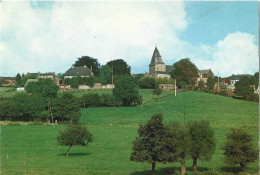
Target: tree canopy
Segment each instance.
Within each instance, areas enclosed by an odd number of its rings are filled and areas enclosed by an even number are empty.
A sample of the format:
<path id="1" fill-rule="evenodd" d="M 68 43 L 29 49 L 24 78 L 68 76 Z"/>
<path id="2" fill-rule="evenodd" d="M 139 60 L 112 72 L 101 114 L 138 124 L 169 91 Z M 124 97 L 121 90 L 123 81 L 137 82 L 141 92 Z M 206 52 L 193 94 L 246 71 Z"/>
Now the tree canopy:
<path id="1" fill-rule="evenodd" d="M 250 86 L 253 85 L 253 81 L 252 78 L 247 77 L 243 77 L 243 78 L 239 80 L 239 81 L 235 83 L 235 94 L 238 96 L 242 96 L 242 99 L 249 100 L 250 100 L 250 97 L 251 99 L 253 95 L 254 97 L 254 88 Z"/>
<path id="2" fill-rule="evenodd" d="M 176 79 L 178 87 L 179 86 L 183 86 L 184 85 L 179 83 L 181 82 L 185 82 L 187 86 L 188 85 L 194 85 L 198 77 L 198 69 L 195 64 L 192 63 L 189 58 L 184 58 L 186 59 L 181 59 L 181 60 L 173 64 L 174 68 L 170 73 L 170 74 L 173 79 Z"/>
<path id="3" fill-rule="evenodd" d="M 209 91 L 212 92 L 214 88 L 215 84 L 214 79 L 212 77 L 208 77 L 207 82 L 205 83 Z"/>
<path id="4" fill-rule="evenodd" d="M 196 121 L 195 119 L 195 121 L 191 121 L 187 123 L 188 130 L 190 137 L 190 142 L 189 153 L 193 160 L 193 171 L 197 171 L 197 159 L 208 160 L 210 160 L 215 151 L 216 147 L 216 139 L 214 135 L 214 131 L 211 127 L 209 121 L 205 120 Z"/>
<path id="5" fill-rule="evenodd" d="M 80 58 L 78 58 L 77 62 L 76 60 L 74 66 L 76 67 L 80 67 L 85 65 L 86 66 L 90 69 L 92 68 L 92 72 L 97 76 L 98 75 L 98 71 L 100 67 L 100 65 L 98 61 L 98 60 L 88 56 L 83 56 Z"/>
<path id="6" fill-rule="evenodd" d="M 69 154 L 70 149 L 73 145 L 86 146 L 87 146 L 87 144 L 93 141 L 93 138 L 91 133 L 86 128 L 82 126 L 77 124 L 72 124 L 74 125 L 69 125 L 64 131 L 60 131 L 58 136 L 57 137 L 57 141 L 58 141 L 60 145 L 69 146 L 68 151 L 67 149 L 66 157 L 70 155 Z"/>
<path id="7" fill-rule="evenodd" d="M 137 85 L 135 83 L 133 78 L 129 76 L 122 76 L 115 84 L 115 86 L 113 90 L 113 94 L 117 100 L 122 102 L 124 106 L 130 106 L 138 97 L 139 89 Z"/>
<path id="8" fill-rule="evenodd" d="M 165 162 L 165 161 L 169 155 L 166 149 L 164 149 L 165 143 L 165 137 L 166 131 L 164 126 L 162 122 L 163 118 L 163 114 L 156 114 L 152 116 L 152 118 L 145 124 L 140 124 L 139 126 L 138 133 L 138 137 L 134 140 L 133 145 L 133 151 L 131 154 L 130 159 L 131 161 L 140 162 L 147 162 L 152 164 L 152 174 L 154 174 L 156 161 L 157 162 Z"/>
<path id="9" fill-rule="evenodd" d="M 116 60 L 109 61 L 106 65 L 108 65 L 113 71 L 113 75 L 119 75 L 117 76 L 126 75 L 130 75 L 131 69 L 131 68 L 124 60 L 120 59 L 116 59 Z"/>
<path id="10" fill-rule="evenodd" d="M 225 144 L 222 148 L 224 151 L 225 162 L 228 164 L 233 165 L 239 165 L 243 170 L 247 165 L 248 163 L 253 162 L 258 159 L 258 152 L 254 147 L 252 143 L 252 136 L 247 133 L 246 132 L 243 128 L 240 128 L 236 129 L 231 129 L 227 135 L 226 136 L 226 140 Z"/>
<path id="11" fill-rule="evenodd" d="M 113 83 L 112 82 L 112 71 L 111 67 L 110 67 L 107 65 L 103 66 L 99 69 L 99 71 L 98 78 L 99 82 L 103 84 L 104 85 Z"/>

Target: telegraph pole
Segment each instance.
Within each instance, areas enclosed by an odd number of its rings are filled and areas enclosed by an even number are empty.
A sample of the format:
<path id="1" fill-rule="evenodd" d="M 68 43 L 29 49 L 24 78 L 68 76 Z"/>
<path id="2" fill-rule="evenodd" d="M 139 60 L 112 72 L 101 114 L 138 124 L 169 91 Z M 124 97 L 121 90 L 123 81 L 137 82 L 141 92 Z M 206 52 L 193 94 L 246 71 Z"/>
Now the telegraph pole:
<path id="1" fill-rule="evenodd" d="M 175 97 L 176 95 L 176 78 L 175 80 Z"/>

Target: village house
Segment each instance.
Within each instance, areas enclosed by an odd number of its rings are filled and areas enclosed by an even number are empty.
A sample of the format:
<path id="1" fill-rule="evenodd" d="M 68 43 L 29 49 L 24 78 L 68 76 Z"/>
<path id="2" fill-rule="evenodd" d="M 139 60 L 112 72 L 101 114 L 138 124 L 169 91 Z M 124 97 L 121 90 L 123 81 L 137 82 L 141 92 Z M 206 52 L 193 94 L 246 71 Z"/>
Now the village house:
<path id="1" fill-rule="evenodd" d="M 214 74 L 211 69 L 207 69 L 205 70 L 200 70 L 198 71 L 199 79 L 198 77 L 197 82 L 202 81 L 204 81 L 206 83 L 209 77 L 212 77 L 213 79 L 214 75 Z"/>
<path id="2" fill-rule="evenodd" d="M 87 66 L 75 67 L 73 66 L 65 72 L 65 77 L 64 75 L 65 80 L 67 78 L 79 77 L 77 76 L 82 77 L 89 77 L 94 75 L 91 69 L 90 70 Z"/>
<path id="3" fill-rule="evenodd" d="M 6 86 L 10 86 L 15 85 L 16 81 L 15 82 L 15 77 L 0 77 L 0 78 L 4 80 L 4 84 L 2 85 Z"/>
<path id="4" fill-rule="evenodd" d="M 39 73 L 38 75 L 38 79 L 43 78 L 49 78 L 53 80 L 55 84 L 60 85 L 62 83 L 59 77 L 57 75 L 56 76 L 54 72 L 50 72 L 52 73 Z"/>
<path id="5" fill-rule="evenodd" d="M 162 60 L 162 58 L 156 46 L 151 60 L 151 61 L 149 65 L 149 75 L 155 77 L 159 78 L 163 78 L 165 77 L 170 78 L 170 74 L 169 74 L 174 68 L 173 66 L 169 65 L 165 65 L 165 64 Z"/>

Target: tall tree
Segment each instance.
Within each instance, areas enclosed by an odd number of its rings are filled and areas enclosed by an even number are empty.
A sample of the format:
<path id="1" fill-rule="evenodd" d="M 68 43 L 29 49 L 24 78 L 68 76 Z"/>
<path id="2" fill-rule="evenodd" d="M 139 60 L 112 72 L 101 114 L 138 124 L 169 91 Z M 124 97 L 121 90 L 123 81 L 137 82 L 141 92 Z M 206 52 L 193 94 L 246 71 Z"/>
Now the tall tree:
<path id="1" fill-rule="evenodd" d="M 60 131 L 59 135 L 57 136 L 57 140 L 61 146 L 62 145 L 69 146 L 68 151 L 67 149 L 66 157 L 69 156 L 69 152 L 72 146 L 75 145 L 83 146 L 87 146 L 87 144 L 93 141 L 93 138 L 91 133 L 86 128 L 82 126 L 77 124 L 72 124 L 74 125 L 69 125 L 64 131 Z"/>
<path id="2" fill-rule="evenodd" d="M 240 165 L 241 169 L 244 169 L 247 165 L 248 163 L 253 162 L 258 159 L 258 152 L 254 147 L 252 143 L 252 136 L 247 133 L 246 132 L 243 128 L 239 128 L 237 129 L 231 129 L 227 135 L 226 136 L 226 142 L 224 146 L 222 148 L 224 151 L 225 162 L 229 164 L 230 165 Z"/>
<path id="3" fill-rule="evenodd" d="M 254 94 L 254 88 L 250 86 L 254 84 L 254 83 L 252 79 L 252 78 L 247 77 L 243 77 L 243 78 L 239 80 L 239 81 L 235 83 L 235 94 L 238 96 L 242 96 L 242 99 L 249 100 L 251 96 L 255 95 Z"/>
<path id="4" fill-rule="evenodd" d="M 111 84 L 112 82 L 112 69 L 107 65 L 102 66 L 99 70 L 98 81 L 99 79 L 100 83 L 104 84 L 102 85 Z"/>
<path id="5" fill-rule="evenodd" d="M 199 159 L 206 160 L 210 160 L 212 156 L 214 153 L 216 146 L 216 139 L 214 135 L 214 131 L 212 127 L 211 129 L 210 123 L 206 120 L 195 121 L 191 121 L 187 123 L 188 130 L 190 137 L 190 142 L 189 153 L 193 160 L 193 168 L 192 166 L 193 171 L 197 171 L 197 160 Z"/>
<path id="6" fill-rule="evenodd" d="M 16 85 L 21 86 L 22 82 L 22 78 L 20 74 L 18 73 L 15 78 L 16 81 Z"/>
<path id="7" fill-rule="evenodd" d="M 198 86 L 201 91 L 204 87 L 205 89 L 205 85 L 204 81 L 200 80 L 198 83 Z"/>
<path id="8" fill-rule="evenodd" d="M 182 59 L 179 61 L 173 64 L 174 68 L 170 73 L 170 74 L 172 78 L 177 80 L 177 84 L 178 86 L 182 86 L 182 85 L 178 83 L 183 82 L 185 82 L 187 86 L 188 85 L 194 85 L 198 77 L 198 70 L 195 64 L 192 63 L 189 58 L 185 58 L 187 59 Z"/>
<path id="9" fill-rule="evenodd" d="M 122 102 L 124 106 L 130 106 L 138 97 L 139 89 L 137 85 L 135 83 L 133 78 L 129 76 L 123 76 L 115 83 L 115 87 L 113 90 L 113 94 L 117 100 L 121 101 Z"/>
<path id="10" fill-rule="evenodd" d="M 113 69 L 113 75 L 119 75 L 117 76 L 126 75 L 130 75 L 131 69 L 131 68 L 125 61 L 121 59 L 116 59 L 118 60 L 113 60 L 108 62 L 106 65 L 107 65 L 111 68 Z"/>
<path id="11" fill-rule="evenodd" d="M 164 149 L 166 132 L 165 128 L 162 122 L 163 118 L 163 114 L 156 114 L 152 116 L 152 117 L 145 125 L 141 124 L 139 126 L 138 132 L 138 136 L 133 142 L 133 151 L 130 156 L 130 160 L 132 161 L 139 162 L 147 162 L 152 164 L 152 174 L 154 174 L 155 170 L 156 163 L 159 162 L 166 162 L 168 155 L 169 155 L 166 149 Z"/>
<path id="12" fill-rule="evenodd" d="M 258 88 L 259 84 L 259 72 L 256 72 L 253 77 L 253 85 L 254 83 L 256 90 Z"/>
<path id="13" fill-rule="evenodd" d="M 74 66 L 76 67 L 80 67 L 85 65 L 86 66 L 90 69 L 92 68 L 92 72 L 97 76 L 98 75 L 98 71 L 100 67 L 100 65 L 98 61 L 98 60 L 88 56 L 82 56 L 81 58 L 77 58 L 79 59 L 75 62 Z"/>
<path id="14" fill-rule="evenodd" d="M 206 84 L 207 87 L 210 92 L 212 92 L 214 88 L 215 84 L 214 79 L 212 77 L 208 77 Z"/>

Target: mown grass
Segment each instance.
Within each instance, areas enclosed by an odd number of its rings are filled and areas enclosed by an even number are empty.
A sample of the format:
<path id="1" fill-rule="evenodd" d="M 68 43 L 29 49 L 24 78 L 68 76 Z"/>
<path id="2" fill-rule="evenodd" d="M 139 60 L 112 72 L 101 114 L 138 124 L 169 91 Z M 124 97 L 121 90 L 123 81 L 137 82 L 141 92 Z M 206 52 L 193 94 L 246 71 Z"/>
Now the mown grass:
<path id="1" fill-rule="evenodd" d="M 210 122 L 214 129 L 217 140 L 217 149 L 211 161 L 198 161 L 199 170 L 203 174 L 222 174 L 227 172 L 231 169 L 222 161 L 225 161 L 220 148 L 224 143 L 226 134 L 229 128 L 236 127 L 244 127 L 253 136 L 255 148 L 257 146 L 259 126 L 258 125 L 258 104 L 210 94 L 189 91 L 180 93 L 176 97 L 172 96 L 159 99 L 145 105 L 134 107 L 106 108 L 88 108 L 82 111 L 82 115 L 81 122 L 85 124 L 93 134 L 94 138 L 94 142 L 87 147 L 73 146 L 69 157 L 65 158 L 66 146 L 58 146 L 56 138 L 60 129 L 64 129 L 65 125 L 50 126 L 46 125 L 8 126 L 1 126 L 1 170 L 2 174 L 101 174 L 130 174 L 134 175 L 149 174 L 151 168 L 150 164 L 130 162 L 129 158 L 132 147 L 132 142 L 137 135 L 138 124 L 147 122 L 153 114 L 159 112 L 164 114 L 164 123 L 168 123 L 172 121 L 184 122 L 183 110 L 186 103 L 186 121 L 207 118 Z M 166 174 L 177 173 L 179 169 L 179 163 L 173 163 L 171 164 L 156 164 L 157 174 Z M 246 172 L 253 174 L 258 174 L 258 162 L 250 163 Z M 191 173 L 192 162 L 188 159 L 186 162 L 188 173 Z"/>

